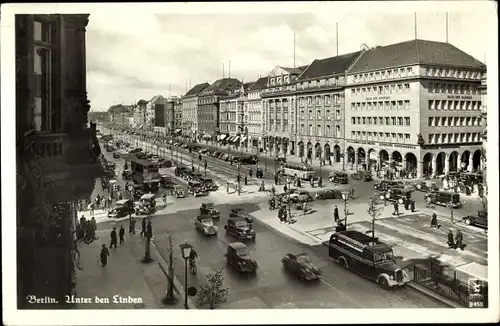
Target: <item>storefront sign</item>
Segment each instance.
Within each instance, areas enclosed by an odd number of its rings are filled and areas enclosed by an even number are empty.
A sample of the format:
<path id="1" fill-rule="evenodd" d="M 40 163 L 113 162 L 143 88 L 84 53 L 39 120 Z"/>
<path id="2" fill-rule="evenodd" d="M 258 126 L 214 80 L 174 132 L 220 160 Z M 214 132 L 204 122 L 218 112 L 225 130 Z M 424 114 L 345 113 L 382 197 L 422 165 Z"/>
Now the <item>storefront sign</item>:
<path id="1" fill-rule="evenodd" d="M 380 96 L 376 97 L 367 97 L 366 100 L 367 101 L 385 100 L 389 100 L 391 99 L 390 96 Z"/>
<path id="2" fill-rule="evenodd" d="M 350 143 L 359 144 L 363 144 L 376 146 L 387 147 L 393 147 L 411 149 L 416 149 L 416 146 L 412 145 L 400 144 L 394 143 L 382 143 L 370 141 L 355 140 L 351 140 Z"/>
<path id="3" fill-rule="evenodd" d="M 448 99 L 463 100 L 472 100 L 472 96 L 470 95 L 448 95 L 447 97 Z"/>

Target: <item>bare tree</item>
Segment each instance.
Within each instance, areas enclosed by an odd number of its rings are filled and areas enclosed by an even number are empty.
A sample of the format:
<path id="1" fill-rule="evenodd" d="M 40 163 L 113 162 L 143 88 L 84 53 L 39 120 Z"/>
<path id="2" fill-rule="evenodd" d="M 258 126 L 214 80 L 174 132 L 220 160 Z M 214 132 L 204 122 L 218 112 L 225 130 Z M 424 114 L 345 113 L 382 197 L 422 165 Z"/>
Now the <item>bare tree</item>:
<path id="1" fill-rule="evenodd" d="M 174 294 L 174 267 L 175 259 L 173 254 L 172 235 L 167 229 L 166 233 L 169 241 L 167 250 L 169 257 L 167 278 L 168 282 L 166 298 L 165 296 L 164 300 L 163 300 L 165 304 L 174 304 L 178 301 L 177 300 Z"/>
<path id="2" fill-rule="evenodd" d="M 197 302 L 200 307 L 212 309 L 218 308 L 222 305 L 227 302 L 227 298 L 229 294 L 229 289 L 223 287 L 224 277 L 222 273 L 222 269 L 206 275 L 207 279 L 207 284 L 200 288 L 197 298 Z"/>
<path id="3" fill-rule="evenodd" d="M 381 215 L 384 209 L 384 206 L 382 201 L 377 197 L 373 198 L 370 198 L 368 205 L 368 210 L 367 210 L 369 214 L 372 218 L 372 228 L 371 232 L 373 241 L 375 238 L 375 222 L 377 218 Z"/>

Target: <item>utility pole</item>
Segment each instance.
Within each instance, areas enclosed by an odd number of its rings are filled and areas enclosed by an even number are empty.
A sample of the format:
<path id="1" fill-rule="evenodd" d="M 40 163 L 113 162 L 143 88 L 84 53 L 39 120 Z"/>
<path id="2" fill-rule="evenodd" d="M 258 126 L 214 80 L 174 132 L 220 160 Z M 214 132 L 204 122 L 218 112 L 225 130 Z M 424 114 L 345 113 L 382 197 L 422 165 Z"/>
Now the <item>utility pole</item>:
<path id="1" fill-rule="evenodd" d="M 415 32 L 414 30 L 415 35 L 415 39 L 417 39 L 417 14 L 418 13 L 414 12 L 414 26 Z"/>
<path id="2" fill-rule="evenodd" d="M 448 23 L 449 25 L 448 16 L 448 11 L 446 14 L 446 43 L 448 43 Z"/>

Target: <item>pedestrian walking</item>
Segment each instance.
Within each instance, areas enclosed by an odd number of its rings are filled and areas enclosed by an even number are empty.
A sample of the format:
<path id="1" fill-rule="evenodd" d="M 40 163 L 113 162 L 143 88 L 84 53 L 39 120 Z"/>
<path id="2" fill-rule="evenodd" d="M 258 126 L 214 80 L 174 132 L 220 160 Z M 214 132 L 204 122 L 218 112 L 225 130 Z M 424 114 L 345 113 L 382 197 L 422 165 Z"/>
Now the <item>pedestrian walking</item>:
<path id="1" fill-rule="evenodd" d="M 394 215 L 398 216 L 399 214 L 399 206 L 397 202 L 395 202 L 393 206 L 394 207 L 394 211 L 392 215 Z"/>
<path id="2" fill-rule="evenodd" d="M 450 229 L 448 233 L 448 239 L 447 243 L 450 249 L 451 248 L 456 249 L 455 243 L 454 240 L 454 235 L 451 229 Z"/>
<path id="3" fill-rule="evenodd" d="M 306 215 L 307 204 L 306 200 L 303 204 L 303 215 Z"/>
<path id="4" fill-rule="evenodd" d="M 92 202 L 90 204 L 90 215 L 94 215 L 95 204 L 96 203 Z"/>
<path id="5" fill-rule="evenodd" d="M 251 178 L 252 178 L 253 172 L 253 170 L 251 169 L 249 169 L 249 173 L 248 173 L 250 177 Z"/>
<path id="6" fill-rule="evenodd" d="M 153 236 L 152 224 L 151 221 L 148 221 L 145 235 L 148 240 L 150 240 Z"/>
<path id="7" fill-rule="evenodd" d="M 463 251 L 466 245 L 464 244 L 463 243 L 463 235 L 461 231 L 457 229 L 457 231 L 455 239 L 456 247 L 461 249 Z"/>
<path id="8" fill-rule="evenodd" d="M 144 233 L 145 235 L 146 229 L 146 218 L 143 218 L 141 222 L 141 225 L 142 229 L 140 233 L 141 237 Z"/>
<path id="9" fill-rule="evenodd" d="M 167 202 L 167 195 L 165 194 L 163 194 L 163 200 L 165 206 Z"/>
<path id="10" fill-rule="evenodd" d="M 437 217 L 436 213 L 434 212 L 432 216 L 431 223 L 431 228 L 433 227 L 437 227 L 435 228 L 439 229 L 441 225 L 438 224 Z"/>
<path id="11" fill-rule="evenodd" d="M 339 211 L 337 205 L 335 205 L 334 210 L 334 220 L 336 224 L 338 222 L 340 218 L 339 217 Z"/>
<path id="12" fill-rule="evenodd" d="M 226 192 L 229 193 L 229 182 L 226 182 Z"/>
<path id="13" fill-rule="evenodd" d="M 281 223 L 285 222 L 283 220 L 283 206 L 279 206 L 278 211 L 278 218 Z"/>
<path id="14" fill-rule="evenodd" d="M 108 201 L 110 209 L 112 205 L 112 197 L 110 193 L 108 196 Z"/>
<path id="15" fill-rule="evenodd" d="M 286 183 L 283 188 L 284 192 L 286 193 L 288 189 Z"/>
<path id="16" fill-rule="evenodd" d="M 248 185 L 247 175 L 245 175 L 244 182 L 245 186 Z"/>
<path id="17" fill-rule="evenodd" d="M 409 209 L 409 199 L 405 197 L 403 198 L 404 206 L 405 210 L 408 211 Z"/>
<path id="18" fill-rule="evenodd" d="M 100 254 L 100 260 L 103 268 L 104 267 L 107 265 L 108 256 L 110 256 L 109 250 L 108 249 L 105 244 L 102 244 L 102 246 Z"/>
<path id="19" fill-rule="evenodd" d="M 113 248 L 113 244 L 114 245 L 116 249 L 117 247 L 117 238 L 116 229 L 114 226 L 113 229 L 110 234 L 111 241 L 110 242 L 110 249 Z"/>
<path id="20" fill-rule="evenodd" d="M 322 188 L 322 177 L 319 177 L 318 184 L 319 187 Z"/>
<path id="21" fill-rule="evenodd" d="M 411 199 L 411 205 L 410 203 L 411 212 L 415 212 L 415 200 Z"/>
<path id="22" fill-rule="evenodd" d="M 129 233 L 135 234 L 135 229 L 136 219 L 134 217 L 130 217 L 129 222 Z"/>
<path id="23" fill-rule="evenodd" d="M 124 230 L 123 225 L 121 225 L 120 228 L 119 232 L 119 236 L 120 244 L 123 244 L 124 242 L 124 238 L 125 228 Z"/>
<path id="24" fill-rule="evenodd" d="M 353 186 L 350 191 L 350 195 L 351 199 L 352 199 L 356 198 L 354 197 L 355 193 L 355 190 Z"/>

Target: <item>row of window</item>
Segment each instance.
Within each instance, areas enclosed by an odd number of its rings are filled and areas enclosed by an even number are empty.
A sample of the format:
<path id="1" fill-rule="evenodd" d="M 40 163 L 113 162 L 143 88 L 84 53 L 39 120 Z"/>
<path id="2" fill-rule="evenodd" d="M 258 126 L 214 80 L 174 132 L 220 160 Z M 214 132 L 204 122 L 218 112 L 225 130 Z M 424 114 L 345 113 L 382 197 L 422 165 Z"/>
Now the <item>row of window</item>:
<path id="1" fill-rule="evenodd" d="M 298 98 L 299 104 L 302 107 L 306 105 L 307 102 L 307 106 L 311 106 L 316 105 L 316 106 L 327 105 L 332 105 L 340 104 L 344 103 L 344 95 L 342 94 L 336 94 L 332 96 L 328 95 L 322 96 L 316 96 L 300 97 Z"/>
<path id="2" fill-rule="evenodd" d="M 426 76 L 437 77 L 457 78 L 464 79 L 473 79 L 480 80 L 482 76 L 481 72 L 466 70 L 451 69 L 443 68 L 427 68 L 426 71 Z"/>
<path id="3" fill-rule="evenodd" d="M 410 134 L 402 133 L 373 132 L 361 131 L 351 131 L 351 138 L 354 139 L 359 140 L 380 141 L 384 141 L 396 143 L 410 143 L 411 141 Z"/>
<path id="4" fill-rule="evenodd" d="M 461 94 L 480 95 L 479 85 L 462 84 L 452 83 L 428 83 L 428 92 L 433 93 Z"/>
<path id="5" fill-rule="evenodd" d="M 288 75 L 283 75 L 285 76 L 281 76 L 273 77 L 269 78 L 269 81 L 268 86 L 280 85 L 284 84 L 288 84 L 290 81 L 290 76 Z"/>
<path id="6" fill-rule="evenodd" d="M 400 100 L 398 101 L 383 101 L 375 102 L 355 102 L 350 105 L 351 110 L 400 110 L 404 109 L 406 110 L 410 109 L 410 100 Z"/>
<path id="7" fill-rule="evenodd" d="M 444 100 L 429 100 L 429 110 L 448 110 L 452 111 L 452 110 L 456 111 L 460 110 L 473 111 L 479 111 L 481 108 L 481 101 L 464 101 Z"/>
<path id="8" fill-rule="evenodd" d="M 481 133 L 445 133 L 443 134 L 428 134 L 428 141 L 430 144 L 453 143 L 462 143 L 477 142 L 481 141 Z"/>
<path id="9" fill-rule="evenodd" d="M 379 125 L 406 126 L 410 126 L 411 122 L 411 121 L 410 117 L 352 117 L 351 120 L 351 124 L 355 125 L 355 124 L 359 125 L 361 124 L 366 125 L 364 124 L 373 125 Z"/>
<path id="10" fill-rule="evenodd" d="M 301 123 L 300 128 L 300 135 L 318 136 L 319 137 L 323 136 L 330 137 L 341 137 L 341 128 L 338 124 L 335 129 L 335 134 L 334 136 L 333 128 L 329 125 L 325 125 L 323 130 L 323 126 L 318 124 L 313 130 L 313 125 L 311 124 L 308 125 L 308 132 L 306 135 L 305 130 L 305 125 Z"/>
<path id="11" fill-rule="evenodd" d="M 365 96 L 382 95 L 401 94 L 410 92 L 410 84 L 395 84 L 379 86 L 367 87 L 360 87 L 351 89 L 351 94 L 354 96 Z"/>
<path id="12" fill-rule="evenodd" d="M 269 120 L 269 124 L 267 126 L 267 130 L 271 132 L 283 132 L 288 133 L 288 132 L 292 133 L 296 132 L 294 130 L 294 124 L 288 125 L 288 120 L 283 120 L 282 124 L 280 120 Z"/>
<path id="13" fill-rule="evenodd" d="M 324 112 L 321 110 L 316 110 L 316 117 L 314 116 L 313 111 L 311 108 L 308 112 L 308 116 L 305 115 L 304 110 L 300 110 L 300 120 L 322 120 L 324 116 L 325 121 L 326 120 L 332 120 L 333 116 L 332 118 L 331 111 L 329 110 L 325 110 Z M 341 118 L 341 110 L 335 110 L 335 120 L 340 120 Z"/>
<path id="14" fill-rule="evenodd" d="M 314 80 L 306 82 L 298 83 L 297 85 L 297 89 L 299 90 L 312 88 L 330 86 L 344 85 L 345 83 L 344 77 L 331 77 L 333 78 L 326 79 Z"/>
<path id="15" fill-rule="evenodd" d="M 354 74 L 353 79 L 354 83 L 368 82 L 380 80 L 385 80 L 401 78 L 415 76 L 415 73 L 412 67 L 407 67 L 409 68 L 392 69 L 381 71 L 368 73 L 358 74 Z"/>
<path id="16" fill-rule="evenodd" d="M 482 124 L 481 118 L 477 117 L 428 117 L 428 125 L 435 127 L 450 127 L 471 126 L 481 126 Z"/>

